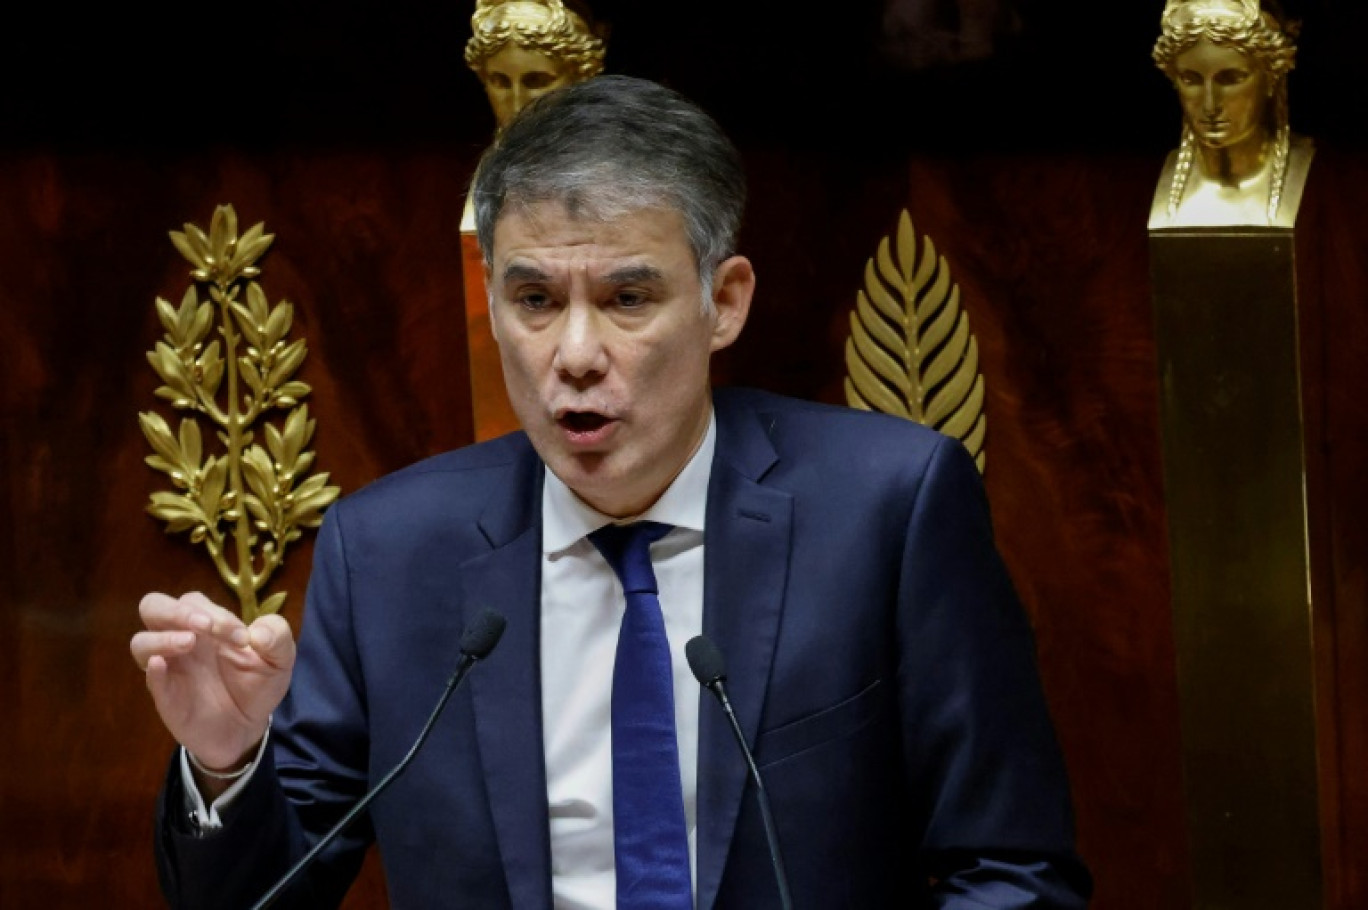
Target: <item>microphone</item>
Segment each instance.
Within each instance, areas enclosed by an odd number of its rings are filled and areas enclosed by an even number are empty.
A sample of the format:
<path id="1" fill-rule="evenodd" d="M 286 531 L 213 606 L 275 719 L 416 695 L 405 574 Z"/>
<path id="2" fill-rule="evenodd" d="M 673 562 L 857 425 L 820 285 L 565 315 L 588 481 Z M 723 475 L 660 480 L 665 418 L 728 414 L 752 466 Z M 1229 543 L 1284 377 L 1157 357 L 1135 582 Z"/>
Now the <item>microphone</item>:
<path id="1" fill-rule="evenodd" d="M 700 634 L 686 644 L 686 657 L 693 674 L 700 684 L 716 696 L 729 721 L 736 740 L 746 760 L 756 792 L 780 899 L 782 910 L 792 910 L 792 901 L 767 792 L 751 751 L 746 741 L 725 689 L 726 670 L 723 655 L 713 642 Z"/>
<path id="2" fill-rule="evenodd" d="M 406 769 L 425 741 L 452 694 L 461 684 L 476 662 L 488 656 L 500 640 L 506 624 L 505 617 L 490 609 L 484 609 L 464 628 L 459 645 L 462 656 L 457 668 L 447 683 L 444 691 L 414 743 L 402 760 L 372 789 L 364 795 L 342 819 L 307 853 L 253 906 L 252 910 L 263 910 L 271 905 L 280 895 L 317 857 L 340 834 L 351 825 L 358 815 Z"/>

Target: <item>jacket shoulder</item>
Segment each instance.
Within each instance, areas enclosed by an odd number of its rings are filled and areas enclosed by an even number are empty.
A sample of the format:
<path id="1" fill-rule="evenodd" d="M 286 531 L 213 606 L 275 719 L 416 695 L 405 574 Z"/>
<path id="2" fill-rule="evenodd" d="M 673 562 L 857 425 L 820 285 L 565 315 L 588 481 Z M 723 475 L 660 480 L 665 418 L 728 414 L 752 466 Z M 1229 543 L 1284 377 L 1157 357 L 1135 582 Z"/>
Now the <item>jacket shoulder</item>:
<path id="1" fill-rule="evenodd" d="M 468 514 L 480 508 L 493 490 L 504 489 L 519 482 L 531 482 L 541 464 L 524 433 L 518 432 L 497 439 L 437 454 L 378 478 L 339 500 L 330 510 L 356 516 L 398 511 L 413 517 L 438 511 L 448 514 Z"/>
<path id="2" fill-rule="evenodd" d="M 905 453 L 930 453 L 952 439 L 933 429 L 904 418 L 842 406 L 801 400 L 757 390 L 736 388 L 716 390 L 714 398 L 719 414 L 734 419 L 748 412 L 755 416 L 778 449 L 793 445 L 803 446 L 811 455 L 828 449 L 845 457 L 857 456 L 862 450 L 890 454 L 890 450 Z"/>

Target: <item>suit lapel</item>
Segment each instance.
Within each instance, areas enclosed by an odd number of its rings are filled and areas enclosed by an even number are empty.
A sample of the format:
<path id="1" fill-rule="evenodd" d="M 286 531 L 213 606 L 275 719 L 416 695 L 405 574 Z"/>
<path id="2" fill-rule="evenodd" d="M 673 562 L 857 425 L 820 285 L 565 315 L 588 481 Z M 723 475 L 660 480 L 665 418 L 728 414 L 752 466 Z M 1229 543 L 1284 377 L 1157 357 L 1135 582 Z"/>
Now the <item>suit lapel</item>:
<path id="1" fill-rule="evenodd" d="M 460 566 L 465 622 L 486 606 L 501 611 L 509 621 L 498 648 L 469 678 L 479 750 L 512 907 L 534 910 L 551 907 L 550 852 L 540 688 L 540 463 L 529 449 L 507 484 L 508 496 L 495 496 L 480 522 L 492 549 Z M 754 411 L 718 398 L 718 444 L 709 486 L 704 583 L 704 632 L 727 657 L 729 694 L 746 738 L 753 745 L 759 729 L 780 622 L 790 555 L 793 505 L 791 495 L 759 484 L 778 459 Z M 747 768 L 720 708 L 706 692 L 700 709 L 698 788 L 698 908 L 710 910 L 716 899 L 747 784 Z"/>
<path id="2" fill-rule="evenodd" d="M 728 693 L 748 743 L 753 745 L 759 729 L 780 622 L 791 548 L 792 496 L 782 491 L 765 487 L 758 482 L 778 459 L 754 412 L 719 402 L 717 452 L 710 481 L 706 531 L 704 611 L 704 632 L 719 648 L 727 661 Z M 706 691 L 700 709 L 698 789 L 698 908 L 709 910 L 716 900 L 747 782 L 747 767 L 721 708 Z"/>
<path id="3" fill-rule="evenodd" d="M 477 739 L 495 828 L 513 908 L 550 908 L 550 854 L 541 712 L 539 623 L 540 611 L 540 463 L 529 451 L 509 489 L 509 498 L 496 497 L 481 519 L 481 529 L 494 549 L 461 565 L 465 621 L 487 606 L 504 614 L 508 624 L 497 649 L 470 676 Z"/>

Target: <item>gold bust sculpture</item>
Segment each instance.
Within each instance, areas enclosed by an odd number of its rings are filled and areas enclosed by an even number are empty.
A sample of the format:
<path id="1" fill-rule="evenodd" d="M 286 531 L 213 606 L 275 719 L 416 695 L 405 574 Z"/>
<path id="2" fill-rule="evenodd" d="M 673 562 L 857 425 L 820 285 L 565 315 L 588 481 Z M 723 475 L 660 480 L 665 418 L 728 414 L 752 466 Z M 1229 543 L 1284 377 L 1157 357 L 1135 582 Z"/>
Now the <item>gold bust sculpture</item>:
<path id="1" fill-rule="evenodd" d="M 1153 50 L 1154 61 L 1174 84 L 1184 113 L 1181 146 L 1169 157 L 1156 196 L 1150 226 L 1245 225 L 1292 227 L 1312 155 L 1311 141 L 1292 136 L 1288 123 L 1287 76 L 1295 64 L 1295 28 L 1261 6 L 1260 0 L 1168 0 L 1162 18 L 1162 32 Z"/>
<path id="2" fill-rule="evenodd" d="M 531 100 L 556 88 L 586 80 L 602 72 L 605 49 L 604 41 L 593 32 L 582 17 L 559 0 L 478 0 L 472 19 L 472 36 L 465 48 L 465 60 L 482 82 L 500 128 Z"/>

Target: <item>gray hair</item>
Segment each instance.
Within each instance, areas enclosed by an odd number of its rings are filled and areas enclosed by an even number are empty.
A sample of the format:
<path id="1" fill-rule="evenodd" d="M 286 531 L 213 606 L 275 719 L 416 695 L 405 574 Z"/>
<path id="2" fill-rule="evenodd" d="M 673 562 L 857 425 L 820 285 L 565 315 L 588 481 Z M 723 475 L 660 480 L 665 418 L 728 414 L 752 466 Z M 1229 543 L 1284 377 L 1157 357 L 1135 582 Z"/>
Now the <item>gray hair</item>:
<path id="1" fill-rule="evenodd" d="M 676 210 L 682 217 L 704 292 L 704 306 L 711 307 L 712 276 L 719 264 L 734 253 L 746 195 L 744 171 L 737 150 L 709 115 L 674 91 L 647 80 L 615 75 L 598 77 L 546 94 L 527 106 L 507 126 L 479 163 L 472 186 L 477 234 L 487 267 L 492 267 L 493 229 L 506 207 L 561 201 L 572 216 L 606 220 L 643 208 L 664 207 Z"/>

